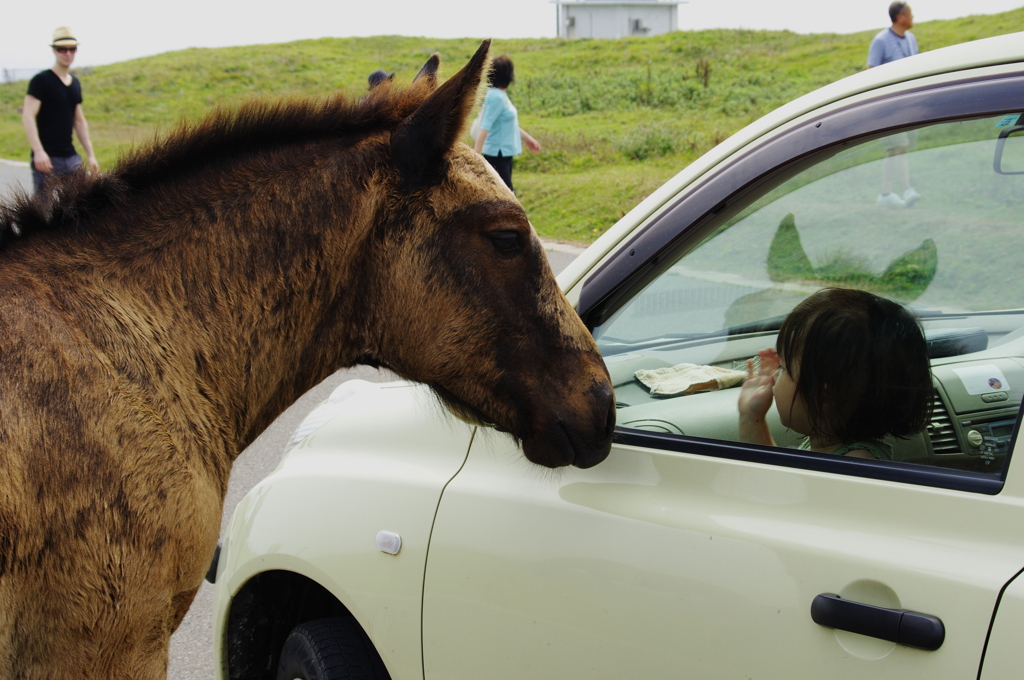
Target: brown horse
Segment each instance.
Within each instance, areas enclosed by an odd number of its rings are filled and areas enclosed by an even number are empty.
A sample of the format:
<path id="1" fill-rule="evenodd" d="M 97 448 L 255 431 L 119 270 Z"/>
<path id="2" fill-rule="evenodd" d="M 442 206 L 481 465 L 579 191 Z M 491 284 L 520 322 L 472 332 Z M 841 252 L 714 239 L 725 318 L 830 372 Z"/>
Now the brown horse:
<path id="1" fill-rule="evenodd" d="M 486 42 L 463 70 L 438 87 L 436 54 L 406 90 L 380 87 L 363 100 L 251 104 L 232 114 L 221 112 L 130 155 L 111 175 L 63 180 L 34 202 L 23 197 L 0 216 L 0 537 L 0 676 L 7 678 L 157 678 L 166 674 L 168 639 L 187 610 L 213 555 L 229 471 L 234 458 L 294 399 L 338 368 L 359 363 L 382 366 L 429 385 L 459 416 L 496 425 L 521 441 L 527 458 L 544 466 L 595 465 L 607 455 L 615 416 L 610 381 L 594 342 L 559 289 L 523 210 L 484 160 L 459 141 L 487 62 Z"/>

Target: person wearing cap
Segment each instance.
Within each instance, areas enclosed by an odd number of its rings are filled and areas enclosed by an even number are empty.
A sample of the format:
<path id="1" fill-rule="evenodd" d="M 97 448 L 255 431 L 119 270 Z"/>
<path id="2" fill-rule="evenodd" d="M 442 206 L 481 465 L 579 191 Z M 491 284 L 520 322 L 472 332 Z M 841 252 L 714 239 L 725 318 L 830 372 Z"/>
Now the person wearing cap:
<path id="1" fill-rule="evenodd" d="M 382 69 L 377 69 L 368 76 L 368 81 L 369 89 L 372 90 L 386 81 L 390 81 L 394 78 L 395 73 L 388 74 L 387 72 Z"/>
<path id="2" fill-rule="evenodd" d="M 31 161 L 34 186 L 37 193 L 41 192 L 47 175 L 73 172 L 82 165 L 82 157 L 76 152 L 72 139 L 72 131 L 76 134 L 86 154 L 89 170 L 98 172 L 99 168 L 89 135 L 88 125 L 82 109 L 81 82 L 69 72 L 76 55 L 78 42 L 70 28 L 65 26 L 55 29 L 51 45 L 56 59 L 53 67 L 34 76 L 30 82 L 23 106 L 22 122 L 32 150 Z"/>

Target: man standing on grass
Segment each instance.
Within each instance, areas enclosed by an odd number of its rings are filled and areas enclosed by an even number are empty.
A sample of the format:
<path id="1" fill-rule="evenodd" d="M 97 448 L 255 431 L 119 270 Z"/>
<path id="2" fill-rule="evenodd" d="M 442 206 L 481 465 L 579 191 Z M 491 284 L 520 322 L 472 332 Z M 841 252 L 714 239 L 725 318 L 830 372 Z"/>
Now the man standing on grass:
<path id="1" fill-rule="evenodd" d="M 916 39 L 909 29 L 913 27 L 913 15 L 910 7 L 907 3 L 897 1 L 891 3 L 889 7 L 889 15 L 892 23 L 891 27 L 882 30 L 874 37 L 870 45 L 867 63 L 868 67 L 873 67 L 918 54 L 918 48 Z"/>
<path id="2" fill-rule="evenodd" d="M 911 185 L 907 153 L 912 145 L 912 133 L 902 132 L 883 139 L 887 154 L 883 167 L 883 182 L 876 204 L 888 207 L 911 207 L 922 197 Z M 918 54 L 917 38 L 908 30 L 913 27 L 913 14 L 908 3 L 896 1 L 889 5 L 889 15 L 892 25 L 878 33 L 873 39 L 870 45 L 867 63 L 868 69 Z M 898 185 L 901 193 L 894 193 L 893 188 Z"/>
<path id="3" fill-rule="evenodd" d="M 72 173 L 82 165 L 82 159 L 73 146 L 72 131 L 76 134 L 86 154 L 89 168 L 92 172 L 98 172 L 99 168 L 90 139 L 88 125 L 81 106 L 82 100 L 81 83 L 69 72 L 77 51 L 78 42 L 69 26 L 54 30 L 52 46 L 56 59 L 53 67 L 36 75 L 30 82 L 23 106 L 22 122 L 32 150 L 31 161 L 34 187 L 37 194 L 41 192 L 48 174 Z"/>

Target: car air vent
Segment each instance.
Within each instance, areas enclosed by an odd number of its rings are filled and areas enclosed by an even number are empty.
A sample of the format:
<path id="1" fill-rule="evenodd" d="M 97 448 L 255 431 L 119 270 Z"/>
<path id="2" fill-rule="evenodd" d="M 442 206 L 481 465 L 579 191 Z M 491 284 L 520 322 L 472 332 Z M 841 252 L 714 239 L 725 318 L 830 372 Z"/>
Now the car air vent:
<path id="1" fill-rule="evenodd" d="M 934 398 L 932 416 L 927 428 L 927 432 L 935 454 L 955 454 L 961 452 L 952 420 L 939 394 L 937 392 Z"/>

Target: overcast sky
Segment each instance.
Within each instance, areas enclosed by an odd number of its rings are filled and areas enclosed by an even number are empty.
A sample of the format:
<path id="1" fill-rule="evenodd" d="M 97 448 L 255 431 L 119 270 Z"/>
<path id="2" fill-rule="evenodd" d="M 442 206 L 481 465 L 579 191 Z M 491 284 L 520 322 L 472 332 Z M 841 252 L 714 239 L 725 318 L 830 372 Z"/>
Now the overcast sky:
<path id="1" fill-rule="evenodd" d="M 47 68 L 54 60 L 48 47 L 54 27 L 70 24 L 81 42 L 76 66 L 99 65 L 190 47 L 213 47 L 284 42 L 312 38 L 392 34 L 435 37 L 553 37 L 556 33 L 555 5 L 549 0 L 248 0 L 167 0 L 157 3 L 140 0 L 8 0 L 0 14 L 0 68 Z M 728 28 L 785 29 L 803 33 L 816 32 L 848 33 L 887 26 L 887 0 L 728 0 L 691 0 L 678 8 L 680 29 Z M 1024 0 L 918 0 L 912 3 L 916 21 L 1001 12 L 1024 5 Z"/>

